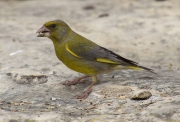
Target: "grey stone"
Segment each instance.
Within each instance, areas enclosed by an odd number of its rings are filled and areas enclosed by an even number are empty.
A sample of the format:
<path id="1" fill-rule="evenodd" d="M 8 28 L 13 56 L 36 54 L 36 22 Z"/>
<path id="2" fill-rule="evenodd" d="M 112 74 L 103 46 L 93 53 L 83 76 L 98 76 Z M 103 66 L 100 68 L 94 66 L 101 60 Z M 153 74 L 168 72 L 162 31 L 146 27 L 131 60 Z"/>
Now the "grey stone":
<path id="1" fill-rule="evenodd" d="M 135 91 L 132 96 L 131 98 L 134 100 L 144 100 L 150 98 L 152 95 L 150 91 L 147 91 L 142 90 L 138 91 Z"/>

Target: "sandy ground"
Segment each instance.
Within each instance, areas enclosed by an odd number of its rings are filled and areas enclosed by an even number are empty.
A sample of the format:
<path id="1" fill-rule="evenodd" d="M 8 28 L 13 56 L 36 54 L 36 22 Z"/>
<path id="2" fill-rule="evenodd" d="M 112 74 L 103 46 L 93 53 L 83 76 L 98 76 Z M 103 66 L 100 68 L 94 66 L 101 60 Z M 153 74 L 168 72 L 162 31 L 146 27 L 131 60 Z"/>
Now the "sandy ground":
<path id="1" fill-rule="evenodd" d="M 35 121 L 42 122 L 86 122 L 127 122 L 134 122 L 141 121 L 158 122 L 171 121 L 176 122 L 180 121 L 180 11 L 180 0 L 174 0 L 108 0 L 51 0 L 53 1 L 45 0 L 34 1 L 28 0 L 1 0 L 0 3 L 0 109 L 0 121 L 5 122 L 31 122 Z M 154 69 L 159 75 L 155 75 L 144 71 L 117 71 L 99 76 L 99 81 L 93 88 L 92 94 L 85 100 L 78 100 L 73 97 L 83 92 L 91 82 L 89 78 L 88 82 L 71 86 L 64 86 L 60 84 L 64 81 L 73 79 L 82 75 L 69 69 L 59 61 L 55 55 L 52 42 L 47 38 L 37 38 L 36 32 L 45 22 L 56 19 L 60 19 L 66 21 L 70 26 L 75 31 L 98 44 L 114 51 L 122 56 L 135 61 L 142 65 Z M 148 91 L 153 95 L 147 100 L 132 100 L 132 95 L 142 91 Z"/>

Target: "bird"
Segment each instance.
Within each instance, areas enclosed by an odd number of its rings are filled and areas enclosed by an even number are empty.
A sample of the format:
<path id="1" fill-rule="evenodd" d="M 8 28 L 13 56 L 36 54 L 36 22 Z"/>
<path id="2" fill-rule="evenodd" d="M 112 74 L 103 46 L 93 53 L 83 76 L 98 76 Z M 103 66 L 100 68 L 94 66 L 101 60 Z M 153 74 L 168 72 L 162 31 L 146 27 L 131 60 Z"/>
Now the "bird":
<path id="1" fill-rule="evenodd" d="M 77 99 L 86 99 L 92 91 L 92 87 L 96 84 L 97 80 L 97 75 L 101 75 L 116 70 L 132 69 L 135 70 L 146 70 L 155 74 L 157 74 L 152 69 L 144 67 L 133 61 L 125 58 L 119 55 L 108 49 L 107 49 L 84 37 L 72 30 L 67 23 L 62 20 L 52 20 L 54 21 L 49 21 L 44 24 L 36 33 L 38 34 L 37 37 L 46 37 L 52 40 L 57 58 L 66 65 L 70 69 L 86 75 L 83 76 L 75 79 L 71 81 L 66 81 L 61 84 L 66 85 L 74 85 L 78 83 L 82 82 L 83 79 L 90 77 L 92 77 L 92 82 L 87 88 L 83 94 L 79 95 L 76 96 Z"/>

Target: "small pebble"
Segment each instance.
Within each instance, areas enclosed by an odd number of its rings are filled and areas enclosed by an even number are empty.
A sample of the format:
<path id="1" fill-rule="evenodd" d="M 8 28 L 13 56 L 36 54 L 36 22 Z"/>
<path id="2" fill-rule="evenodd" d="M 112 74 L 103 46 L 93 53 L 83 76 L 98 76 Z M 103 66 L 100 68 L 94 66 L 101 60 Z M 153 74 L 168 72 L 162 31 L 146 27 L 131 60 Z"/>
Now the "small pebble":
<path id="1" fill-rule="evenodd" d="M 56 74 L 56 72 L 54 71 L 52 71 L 48 73 L 51 75 Z"/>
<path id="2" fill-rule="evenodd" d="M 51 100 L 54 101 L 57 99 L 54 97 L 52 97 Z"/>
<path id="3" fill-rule="evenodd" d="M 139 90 L 141 91 L 135 91 L 131 98 L 134 100 L 145 100 L 151 97 L 152 96 L 151 92 L 147 91 L 143 91 Z"/>
<path id="4" fill-rule="evenodd" d="M 21 104 L 17 103 L 14 103 L 15 106 L 19 106 Z"/>
<path id="5" fill-rule="evenodd" d="M 119 99 L 124 100 L 125 100 L 126 97 L 124 96 L 120 96 Z"/>
<path id="6" fill-rule="evenodd" d="M 169 70 L 170 69 L 172 68 L 172 64 L 170 63 L 168 66 Z"/>
<path id="7" fill-rule="evenodd" d="M 50 103 L 48 102 L 43 103 L 46 105 L 50 105 Z"/>

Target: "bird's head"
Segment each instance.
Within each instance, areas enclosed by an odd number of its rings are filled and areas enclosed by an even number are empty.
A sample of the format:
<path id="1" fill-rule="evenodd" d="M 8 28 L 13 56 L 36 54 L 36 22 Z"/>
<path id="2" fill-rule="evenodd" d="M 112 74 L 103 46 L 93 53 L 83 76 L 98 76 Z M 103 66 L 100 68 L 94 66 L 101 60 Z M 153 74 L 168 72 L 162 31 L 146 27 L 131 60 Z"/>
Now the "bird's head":
<path id="1" fill-rule="evenodd" d="M 68 35 L 71 31 L 70 27 L 63 21 L 61 20 L 53 20 L 55 21 L 50 21 L 45 23 L 36 33 L 38 33 L 38 36 L 36 37 L 47 37 L 51 39 L 53 41 L 60 41 Z"/>

